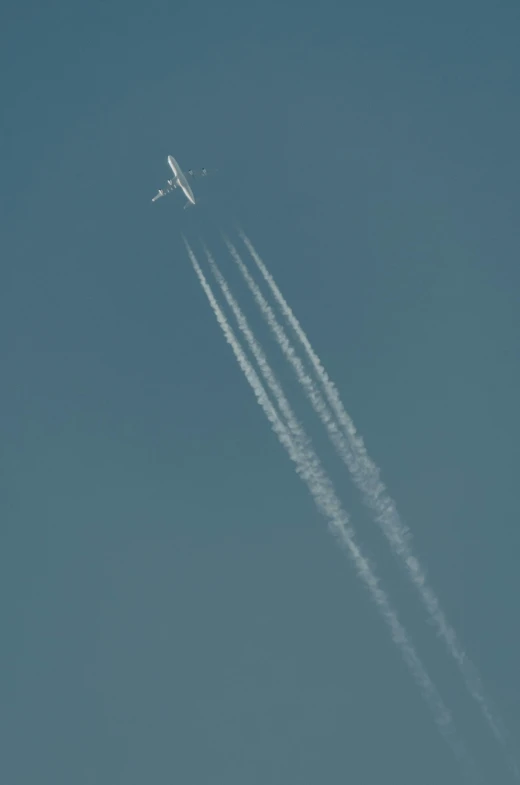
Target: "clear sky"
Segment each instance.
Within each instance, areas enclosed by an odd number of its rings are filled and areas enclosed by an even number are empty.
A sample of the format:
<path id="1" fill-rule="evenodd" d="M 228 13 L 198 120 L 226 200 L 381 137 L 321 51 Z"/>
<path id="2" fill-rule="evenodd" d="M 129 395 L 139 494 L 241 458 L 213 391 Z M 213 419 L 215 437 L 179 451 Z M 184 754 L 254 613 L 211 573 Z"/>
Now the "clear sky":
<path id="1" fill-rule="evenodd" d="M 272 433 L 221 335 L 189 263 L 180 236 L 184 231 L 203 262 L 199 238 L 206 240 L 257 329 L 262 325 L 218 234 L 240 223 L 261 253 L 314 343 L 413 535 L 428 575 L 510 733 L 510 748 L 518 753 L 520 734 L 519 428 L 520 368 L 519 252 L 520 8 L 513 0 L 458 2 L 212 2 L 7 0 L 0 11 L 1 160 L 0 203 L 0 328 L 2 378 L 0 422 L 1 782 L 7 785 L 314 785 L 318 783 L 456 785 L 465 779 L 375 609 Z M 514 783 L 479 712 L 347 477 L 342 472 L 309 409 L 296 401 L 363 543 L 377 568 L 486 783 Z M 219 172 L 193 186 L 200 205 L 185 212 L 177 192 L 152 205 L 150 199 L 167 180 L 166 157 L 171 152 L 184 168 L 206 166 Z M 290 395 L 298 391 L 265 329 L 260 334 Z"/>

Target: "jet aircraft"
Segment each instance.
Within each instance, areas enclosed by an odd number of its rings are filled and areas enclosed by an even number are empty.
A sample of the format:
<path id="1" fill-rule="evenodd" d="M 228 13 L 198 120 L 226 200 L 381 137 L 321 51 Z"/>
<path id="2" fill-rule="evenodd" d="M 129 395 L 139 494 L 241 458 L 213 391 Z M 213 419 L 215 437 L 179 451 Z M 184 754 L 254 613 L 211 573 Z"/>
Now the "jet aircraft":
<path id="1" fill-rule="evenodd" d="M 159 190 L 157 194 L 152 199 L 152 203 L 177 188 L 181 189 L 188 201 L 185 205 L 186 209 L 190 204 L 195 205 L 195 197 L 186 177 L 176 160 L 172 155 L 168 155 L 167 162 L 173 173 L 173 177 L 167 181 L 166 187 Z M 195 170 L 191 169 L 186 172 L 190 177 L 201 176 L 206 176 L 208 172 L 205 167 L 200 170 Z"/>

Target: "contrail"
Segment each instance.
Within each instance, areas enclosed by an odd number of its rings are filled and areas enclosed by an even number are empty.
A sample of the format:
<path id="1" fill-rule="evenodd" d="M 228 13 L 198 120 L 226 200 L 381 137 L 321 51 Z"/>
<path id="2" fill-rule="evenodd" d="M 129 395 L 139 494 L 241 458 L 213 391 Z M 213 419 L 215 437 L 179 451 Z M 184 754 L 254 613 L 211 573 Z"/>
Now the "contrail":
<path id="1" fill-rule="evenodd" d="M 401 519 L 395 505 L 380 477 L 379 470 L 369 456 L 362 439 L 357 433 L 352 420 L 346 411 L 335 386 L 328 376 L 304 331 L 267 268 L 243 230 L 238 229 L 240 236 L 270 289 L 283 315 L 303 347 L 321 385 L 329 405 L 325 401 L 313 380 L 306 372 L 287 335 L 230 241 L 224 238 L 229 250 L 241 271 L 266 321 L 273 332 L 282 350 L 294 369 L 303 388 L 324 425 L 341 458 L 347 466 L 368 507 L 375 513 L 375 518 L 395 554 L 399 557 L 407 572 L 448 651 L 457 664 L 470 694 L 478 704 L 496 740 L 506 747 L 507 734 L 502 722 L 490 708 L 484 695 L 481 680 L 475 667 L 467 657 L 459 640 L 441 608 L 439 600 L 427 580 L 425 571 L 410 547 L 411 532 Z M 337 426 L 338 422 L 343 432 Z"/>
<path id="2" fill-rule="evenodd" d="M 232 295 L 226 282 L 209 253 L 208 260 L 223 293 L 253 354 L 277 404 L 287 423 L 283 422 L 218 303 L 187 240 L 183 237 L 191 263 L 227 341 L 231 346 L 238 363 L 281 444 L 285 448 L 312 496 L 318 510 L 327 519 L 330 530 L 350 555 L 357 573 L 369 591 L 384 620 L 389 627 L 393 641 L 399 648 L 404 659 L 432 712 L 439 729 L 468 773 L 478 779 L 473 762 L 457 734 L 451 715 L 411 643 L 406 632 L 366 557 L 362 553 L 356 542 L 354 531 L 328 478 L 304 431 L 298 423 L 286 398 L 260 346 L 249 327 L 246 319 Z"/>

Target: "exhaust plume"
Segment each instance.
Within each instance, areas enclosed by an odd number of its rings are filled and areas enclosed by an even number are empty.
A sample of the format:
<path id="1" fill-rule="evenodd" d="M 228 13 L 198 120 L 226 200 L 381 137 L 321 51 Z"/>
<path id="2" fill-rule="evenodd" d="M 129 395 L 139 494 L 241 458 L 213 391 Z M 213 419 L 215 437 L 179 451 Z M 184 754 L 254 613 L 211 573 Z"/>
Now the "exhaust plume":
<path id="1" fill-rule="evenodd" d="M 416 652 L 404 628 L 366 557 L 362 553 L 356 541 L 353 528 L 307 436 L 297 421 L 281 387 L 268 363 L 263 350 L 250 329 L 246 319 L 232 295 L 226 281 L 206 248 L 209 263 L 223 294 L 231 309 L 277 405 L 284 418 L 283 422 L 217 301 L 188 242 L 183 238 L 191 263 L 210 304 L 219 325 L 271 426 L 307 486 L 318 510 L 328 521 L 329 528 L 339 542 L 347 551 L 354 564 L 358 576 L 365 585 L 390 631 L 391 635 L 430 709 L 441 732 L 468 773 L 475 775 L 474 764 L 457 734 L 451 715 Z"/>

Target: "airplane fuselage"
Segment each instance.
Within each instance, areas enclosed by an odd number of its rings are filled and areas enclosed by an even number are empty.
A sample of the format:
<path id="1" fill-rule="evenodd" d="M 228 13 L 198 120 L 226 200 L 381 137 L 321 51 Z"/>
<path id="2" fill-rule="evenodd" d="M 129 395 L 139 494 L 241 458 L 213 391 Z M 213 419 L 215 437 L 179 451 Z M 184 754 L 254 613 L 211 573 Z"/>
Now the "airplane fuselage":
<path id="1" fill-rule="evenodd" d="M 195 199 L 190 186 L 184 174 L 173 156 L 169 155 L 167 160 L 169 165 L 173 172 L 175 185 L 181 188 L 187 199 L 193 204 L 195 204 Z"/>

